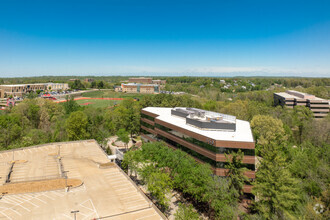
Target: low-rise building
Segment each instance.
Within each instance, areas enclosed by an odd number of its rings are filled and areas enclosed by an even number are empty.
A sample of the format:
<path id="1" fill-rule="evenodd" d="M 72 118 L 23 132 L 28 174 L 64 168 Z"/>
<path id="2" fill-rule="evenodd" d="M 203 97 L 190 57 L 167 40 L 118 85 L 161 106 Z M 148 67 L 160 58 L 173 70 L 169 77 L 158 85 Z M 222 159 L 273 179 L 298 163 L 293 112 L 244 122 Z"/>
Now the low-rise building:
<path id="1" fill-rule="evenodd" d="M 152 84 L 153 82 L 152 83 L 152 78 L 138 77 L 136 78 L 129 78 L 128 82 L 130 83 L 143 84 Z"/>
<path id="2" fill-rule="evenodd" d="M 39 90 L 41 91 L 52 90 L 57 90 L 55 91 L 61 90 L 65 90 L 69 89 L 69 87 L 67 83 L 38 83 L 34 84 L 26 84 L 6 85 L 0 85 L 0 98 L 3 98 L 11 96 L 16 97 L 22 97 L 26 94 L 30 92 L 35 92 Z"/>
<path id="3" fill-rule="evenodd" d="M 159 93 L 159 85 L 155 84 L 140 84 L 132 83 L 129 83 L 125 84 L 121 84 L 122 92 L 131 93 Z"/>
<path id="4" fill-rule="evenodd" d="M 274 104 L 275 106 L 279 105 L 289 107 L 287 108 L 292 108 L 295 106 L 305 106 L 309 108 L 313 113 L 315 118 L 322 118 L 326 117 L 329 112 L 329 100 L 327 100 L 320 98 L 316 97 L 313 95 L 305 93 L 292 90 L 285 91 L 287 92 L 274 93 Z"/>
<path id="5" fill-rule="evenodd" d="M 141 137 L 148 141 L 157 141 L 162 140 L 170 147 L 174 149 L 180 149 L 186 152 L 194 158 L 198 162 L 210 164 L 215 174 L 219 176 L 226 176 L 228 171 L 226 168 L 227 160 L 224 154 L 229 154 L 240 151 L 244 152 L 243 163 L 248 170 L 244 173 L 248 178 L 255 179 L 255 145 L 250 125 L 248 121 L 239 120 L 234 116 L 193 108 L 186 108 L 180 107 L 174 108 L 152 107 L 148 107 L 141 110 Z M 252 185 L 244 185 L 244 192 L 251 193 Z"/>
<path id="6" fill-rule="evenodd" d="M 0 94 L 1 98 L 12 96 L 15 97 L 21 97 L 25 94 L 34 91 L 32 92 L 36 92 L 38 90 L 42 91 L 46 90 L 46 84 L 40 83 L 38 84 L 25 84 L 7 85 L 0 85 Z"/>
<path id="7" fill-rule="evenodd" d="M 83 81 L 88 82 L 93 82 L 95 80 L 91 78 L 87 78 Z"/>
<path id="8" fill-rule="evenodd" d="M 68 83 L 47 83 L 46 85 L 46 89 L 49 90 L 53 91 L 68 90 L 69 88 L 69 87 Z"/>
<path id="9" fill-rule="evenodd" d="M 166 80 L 160 80 L 158 79 L 154 80 L 151 78 L 142 77 L 139 77 L 135 78 L 129 78 L 128 83 L 143 84 L 153 84 L 162 85 L 162 86 L 166 84 Z"/>
<path id="10" fill-rule="evenodd" d="M 167 84 L 166 83 L 166 80 L 152 80 L 152 84 L 163 85 Z"/>

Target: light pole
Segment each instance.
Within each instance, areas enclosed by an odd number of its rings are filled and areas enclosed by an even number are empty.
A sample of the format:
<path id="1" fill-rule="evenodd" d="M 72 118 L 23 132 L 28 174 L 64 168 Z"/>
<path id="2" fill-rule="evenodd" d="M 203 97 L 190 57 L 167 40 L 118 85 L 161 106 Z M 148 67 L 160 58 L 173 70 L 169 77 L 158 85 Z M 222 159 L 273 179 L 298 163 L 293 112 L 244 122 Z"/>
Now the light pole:
<path id="1" fill-rule="evenodd" d="M 76 220 L 76 213 L 80 212 L 78 211 L 80 210 L 75 210 L 70 212 L 74 214 L 74 220 Z"/>

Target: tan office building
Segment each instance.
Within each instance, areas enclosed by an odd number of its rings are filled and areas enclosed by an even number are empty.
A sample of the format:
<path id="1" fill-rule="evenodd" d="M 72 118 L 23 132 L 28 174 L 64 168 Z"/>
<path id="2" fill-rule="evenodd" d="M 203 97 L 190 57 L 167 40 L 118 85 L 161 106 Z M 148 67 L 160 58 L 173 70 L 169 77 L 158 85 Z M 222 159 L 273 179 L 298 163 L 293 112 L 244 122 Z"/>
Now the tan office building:
<path id="1" fill-rule="evenodd" d="M 139 77 L 137 78 L 129 78 L 128 82 L 130 83 L 143 84 L 152 84 L 152 78 Z"/>
<path id="2" fill-rule="evenodd" d="M 21 97 L 25 94 L 31 92 L 31 91 L 35 92 L 35 91 L 39 90 L 43 91 L 47 89 L 46 84 L 19 84 L 15 85 L 0 85 L 0 94 L 1 98 L 8 97 L 8 96 Z"/>
<path id="3" fill-rule="evenodd" d="M 285 106 L 289 108 L 293 108 L 295 106 L 305 106 L 309 108 L 313 113 L 315 118 L 322 118 L 326 117 L 329 112 L 329 100 L 327 100 L 320 98 L 316 97 L 313 95 L 296 91 L 292 90 L 287 90 L 289 91 L 278 93 L 274 93 L 274 102 L 275 106 L 278 105 Z"/>
<path id="4" fill-rule="evenodd" d="M 68 90 L 69 89 L 69 85 L 66 83 L 47 83 L 46 85 L 46 89 L 52 91 Z"/>
<path id="5" fill-rule="evenodd" d="M 159 85 L 155 84 L 141 84 L 129 83 L 127 84 L 122 84 L 121 86 L 121 90 L 122 92 L 131 93 L 149 93 L 151 94 L 160 92 L 159 91 Z"/>

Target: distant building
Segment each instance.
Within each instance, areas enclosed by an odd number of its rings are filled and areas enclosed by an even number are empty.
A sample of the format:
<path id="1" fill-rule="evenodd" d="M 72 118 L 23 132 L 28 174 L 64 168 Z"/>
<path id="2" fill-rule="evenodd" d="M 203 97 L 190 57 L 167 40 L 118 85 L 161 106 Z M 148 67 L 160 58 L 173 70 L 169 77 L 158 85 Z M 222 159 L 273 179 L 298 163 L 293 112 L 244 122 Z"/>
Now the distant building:
<path id="1" fill-rule="evenodd" d="M 7 85 L 0 85 L 0 97 L 3 98 L 6 96 L 8 97 L 10 96 L 17 97 L 21 97 L 25 94 L 33 91 L 34 92 L 38 91 L 36 90 L 40 90 L 42 91 L 46 90 L 46 84 L 40 83 L 38 84 L 25 84 Z"/>
<path id="2" fill-rule="evenodd" d="M 88 82 L 93 82 L 95 80 L 91 78 L 87 78 L 83 81 Z"/>
<path id="3" fill-rule="evenodd" d="M 130 83 L 143 84 L 152 84 L 152 78 L 139 77 L 137 78 L 129 78 L 128 82 Z"/>
<path id="4" fill-rule="evenodd" d="M 313 95 L 296 91 L 292 90 L 285 91 L 287 92 L 274 93 L 274 102 L 275 106 L 278 105 L 285 106 L 289 108 L 293 108 L 295 106 L 299 106 L 299 105 L 308 107 L 314 113 L 314 117 L 317 118 L 321 118 L 326 117 L 329 112 L 329 100 L 327 100 L 320 98 L 316 97 Z"/>
<path id="5" fill-rule="evenodd" d="M 69 87 L 68 83 L 46 83 L 46 90 L 54 91 L 67 90 L 69 89 Z"/>
<path id="6" fill-rule="evenodd" d="M 167 84 L 166 83 L 166 80 L 152 80 L 152 84 L 163 85 Z"/>
<path id="7" fill-rule="evenodd" d="M 55 91 L 61 90 L 65 90 L 69 89 L 69 87 L 67 83 L 38 83 L 36 84 L 26 84 L 6 85 L 0 85 L 0 98 L 9 97 L 9 96 L 18 97 L 22 97 L 26 94 L 30 92 L 36 92 L 37 90 L 44 91 L 49 90 L 49 88 L 51 88 L 50 90 L 57 90 Z"/>
<path id="8" fill-rule="evenodd" d="M 159 85 L 155 84 L 142 84 L 130 83 L 124 84 L 124 82 L 121 86 L 121 90 L 122 92 L 131 93 L 158 93 L 160 92 Z"/>
<path id="9" fill-rule="evenodd" d="M 114 86 L 115 93 L 116 92 L 122 92 L 122 87 L 120 86 Z"/>
<path id="10" fill-rule="evenodd" d="M 233 116 L 199 109 L 180 107 L 174 108 L 152 107 L 148 107 L 141 110 L 141 137 L 147 141 L 164 141 L 170 148 L 179 149 L 186 152 L 194 158 L 198 162 L 210 164 L 215 174 L 219 176 L 226 176 L 228 169 L 225 168 L 227 160 L 224 154 L 229 154 L 240 150 L 244 153 L 243 164 L 248 170 L 244 173 L 248 178 L 255 179 L 255 145 L 250 125 L 248 121 L 238 120 Z M 252 185 L 245 185 L 243 189 L 245 193 L 251 193 Z"/>
<path id="11" fill-rule="evenodd" d="M 225 84 L 226 83 L 225 80 L 220 80 L 220 84 Z"/>
<path id="12" fill-rule="evenodd" d="M 128 83 L 145 84 L 151 84 L 164 85 L 166 84 L 166 80 L 154 80 L 151 78 L 142 77 L 138 77 L 136 78 L 129 78 Z"/>

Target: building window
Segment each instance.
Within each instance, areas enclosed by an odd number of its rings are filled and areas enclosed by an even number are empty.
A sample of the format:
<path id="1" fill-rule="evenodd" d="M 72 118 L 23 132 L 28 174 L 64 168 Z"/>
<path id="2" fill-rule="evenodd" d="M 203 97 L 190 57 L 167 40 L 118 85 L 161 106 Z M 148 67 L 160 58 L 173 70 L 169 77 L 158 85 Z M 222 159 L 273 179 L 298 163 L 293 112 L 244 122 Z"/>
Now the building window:
<path id="1" fill-rule="evenodd" d="M 141 120 L 140 123 L 142 125 L 148 128 L 153 129 L 154 129 L 154 126 Z"/>
<path id="2" fill-rule="evenodd" d="M 154 121 L 154 117 L 141 113 L 141 117 L 144 118 L 148 119 L 152 121 Z"/>
<path id="3" fill-rule="evenodd" d="M 166 127 L 156 123 L 155 126 L 155 127 L 160 129 L 181 139 L 198 146 L 214 153 L 225 154 L 230 154 L 234 152 L 236 153 L 240 150 L 245 154 L 243 155 L 255 156 L 255 150 L 253 149 L 247 149 L 233 148 L 217 147 L 210 144 L 211 142 L 210 140 L 209 143 L 204 143 L 206 142 L 201 141 L 182 133 Z M 215 142 L 213 141 L 212 141 L 213 144 Z"/>
<path id="4" fill-rule="evenodd" d="M 215 161 L 209 158 L 194 151 L 167 138 L 163 136 L 158 134 L 157 137 L 159 139 L 164 141 L 164 142 L 169 144 L 181 150 L 198 159 L 202 161 L 207 163 L 216 168 L 225 168 L 225 166 L 229 163 L 227 162 L 221 162 Z M 253 164 L 242 164 L 243 167 L 245 167 L 249 170 L 255 171 L 255 165 Z"/>

